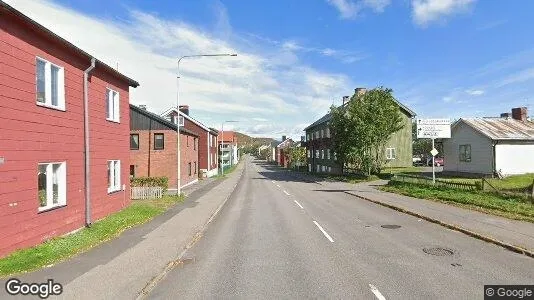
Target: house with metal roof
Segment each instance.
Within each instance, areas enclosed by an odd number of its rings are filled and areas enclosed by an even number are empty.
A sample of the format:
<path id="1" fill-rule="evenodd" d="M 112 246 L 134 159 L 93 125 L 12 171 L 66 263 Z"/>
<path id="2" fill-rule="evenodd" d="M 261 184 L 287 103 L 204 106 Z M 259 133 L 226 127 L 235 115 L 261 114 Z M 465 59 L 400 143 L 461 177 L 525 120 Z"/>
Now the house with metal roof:
<path id="1" fill-rule="evenodd" d="M 512 114 L 506 113 L 502 114 L 500 118 L 470 118 L 460 119 L 453 124 L 451 130 L 451 138 L 443 140 L 443 147 L 445 161 L 444 172 L 451 173 L 487 176 L 496 174 L 504 176 L 529 173 L 534 173 L 534 122 L 527 120 L 527 108 L 513 108 Z"/>
<path id="2" fill-rule="evenodd" d="M 308 171 L 318 173 L 330 173 L 339 174 L 343 173 L 343 168 L 340 162 L 337 161 L 337 157 L 333 149 L 330 128 L 331 114 L 329 112 L 303 130 L 306 132 L 305 143 L 307 150 L 307 157 Z M 395 100 L 396 103 L 402 116 L 403 128 L 394 134 L 386 144 L 384 149 L 386 161 L 384 167 L 412 167 L 412 119 L 417 115 L 413 111 L 399 101 Z M 366 88 L 355 88 L 355 96 L 359 96 L 366 92 Z M 351 101 L 349 96 L 344 96 L 342 106 L 346 105 Z"/>

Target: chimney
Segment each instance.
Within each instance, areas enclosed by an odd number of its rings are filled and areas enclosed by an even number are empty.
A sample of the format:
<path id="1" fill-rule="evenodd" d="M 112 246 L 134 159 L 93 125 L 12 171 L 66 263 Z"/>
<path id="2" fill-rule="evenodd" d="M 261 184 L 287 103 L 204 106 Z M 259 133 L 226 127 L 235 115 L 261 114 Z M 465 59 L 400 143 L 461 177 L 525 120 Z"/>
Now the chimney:
<path id="1" fill-rule="evenodd" d="M 180 111 L 187 115 L 189 115 L 189 106 L 187 105 L 180 105 L 179 108 Z"/>
<path id="2" fill-rule="evenodd" d="M 351 98 L 348 96 L 343 96 L 343 102 L 342 102 L 344 106 L 349 100 Z"/>
<path id="3" fill-rule="evenodd" d="M 286 140 L 286 136 L 284 136 L 286 135 L 282 136 L 282 141 L 285 141 Z"/>
<path id="4" fill-rule="evenodd" d="M 525 107 L 520 107 L 518 108 L 513 108 L 512 111 L 512 117 L 513 119 L 525 122 L 527 121 L 527 114 L 528 116 L 527 108 Z"/>
<path id="5" fill-rule="evenodd" d="M 301 142 L 305 142 L 305 136 L 301 136 Z"/>
<path id="6" fill-rule="evenodd" d="M 138 107 L 143 110 L 147 110 L 147 109 L 146 105 L 139 105 Z"/>
<path id="7" fill-rule="evenodd" d="M 358 97 L 366 93 L 367 89 L 365 88 L 357 88 L 356 87 L 355 92 L 356 97 Z"/>
<path id="8" fill-rule="evenodd" d="M 511 117 L 511 113 L 501 113 L 500 117 L 503 118 L 509 119 Z"/>

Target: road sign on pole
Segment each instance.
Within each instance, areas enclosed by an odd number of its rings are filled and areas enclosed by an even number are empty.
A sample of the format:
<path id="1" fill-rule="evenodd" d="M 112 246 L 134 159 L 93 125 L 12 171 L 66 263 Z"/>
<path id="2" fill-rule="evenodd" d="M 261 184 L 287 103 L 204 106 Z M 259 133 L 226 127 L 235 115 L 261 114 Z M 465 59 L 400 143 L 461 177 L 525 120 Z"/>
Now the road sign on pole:
<path id="1" fill-rule="evenodd" d="M 432 172 L 433 182 L 435 185 L 435 156 L 439 153 L 435 148 L 435 139 L 451 138 L 451 125 L 449 119 L 417 119 L 417 138 L 428 138 L 432 139 L 432 150 L 430 153 L 432 156 Z"/>
<path id="2" fill-rule="evenodd" d="M 417 119 L 417 138 L 429 138 L 433 139 L 440 138 L 451 138 L 451 128 L 449 119 Z"/>

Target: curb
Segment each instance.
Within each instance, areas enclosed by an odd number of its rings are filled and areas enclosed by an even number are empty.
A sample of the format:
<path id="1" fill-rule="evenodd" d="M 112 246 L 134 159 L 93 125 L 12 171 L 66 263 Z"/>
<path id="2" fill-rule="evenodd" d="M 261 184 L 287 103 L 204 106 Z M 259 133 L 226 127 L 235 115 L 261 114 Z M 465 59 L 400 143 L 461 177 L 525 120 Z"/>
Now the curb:
<path id="1" fill-rule="evenodd" d="M 145 299 L 156 286 L 165 278 L 168 273 L 177 267 L 184 264 L 183 260 L 184 256 L 188 250 L 194 246 L 201 238 L 206 230 L 209 224 L 211 223 L 235 192 L 244 174 L 245 166 L 244 166 L 239 175 L 238 182 L 234 186 L 231 192 L 210 216 L 206 223 L 194 234 L 192 236 L 190 240 L 183 249 L 183 251 L 178 255 L 176 259 L 171 261 L 162 269 L 160 273 L 153 277 L 137 295 L 136 300 Z"/>
<path id="2" fill-rule="evenodd" d="M 408 210 L 407 209 L 372 199 L 362 196 L 354 194 L 349 191 L 342 191 L 345 193 L 352 196 L 389 208 L 406 214 L 411 215 L 442 226 L 447 228 L 453 230 L 460 232 L 474 238 L 490 243 L 500 246 L 510 251 L 528 256 L 529 257 L 534 258 L 534 252 L 493 238 L 488 236 L 483 235 L 464 228 L 453 224 L 446 223 L 437 219 L 433 218 Z"/>

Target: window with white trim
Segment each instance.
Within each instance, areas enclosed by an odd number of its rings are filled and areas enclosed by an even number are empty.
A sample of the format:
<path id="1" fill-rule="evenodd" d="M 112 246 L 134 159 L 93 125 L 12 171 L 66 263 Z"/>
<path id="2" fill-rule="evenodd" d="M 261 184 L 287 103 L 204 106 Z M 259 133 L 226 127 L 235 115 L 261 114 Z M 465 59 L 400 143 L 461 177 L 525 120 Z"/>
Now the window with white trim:
<path id="1" fill-rule="evenodd" d="M 42 163 L 38 164 L 38 195 L 39 211 L 47 210 L 56 207 L 66 205 L 66 162 L 55 162 L 53 163 Z"/>
<path id="2" fill-rule="evenodd" d="M 307 150 L 307 156 L 309 159 L 311 155 L 311 151 L 309 150 Z"/>
<path id="3" fill-rule="evenodd" d="M 324 159 L 325 157 L 324 149 L 322 149 L 321 152 L 321 159 Z"/>
<path id="4" fill-rule="evenodd" d="M 320 172 L 320 165 L 316 165 L 316 172 Z"/>
<path id="5" fill-rule="evenodd" d="M 48 107 L 61 110 L 65 110 L 65 101 L 64 68 L 54 64 L 41 58 L 37 57 L 36 60 L 36 101 L 37 105 Z"/>
<path id="6" fill-rule="evenodd" d="M 335 151 L 333 154 L 333 158 L 336 162 L 337 160 L 337 155 Z"/>
<path id="7" fill-rule="evenodd" d="M 315 158 L 319 158 L 319 150 L 316 150 L 315 153 Z"/>
<path id="8" fill-rule="evenodd" d="M 387 148 L 386 151 L 386 159 L 388 160 L 392 160 L 396 159 L 396 149 L 394 148 Z"/>
<path id="9" fill-rule="evenodd" d="M 324 132 L 322 128 L 320 131 L 320 137 L 323 138 L 324 138 Z"/>
<path id="10" fill-rule="evenodd" d="M 330 149 L 327 149 L 327 158 L 329 161 L 331 157 L 330 154 Z"/>
<path id="11" fill-rule="evenodd" d="M 120 174 L 121 172 L 120 160 L 109 160 L 108 162 L 107 160 L 108 176 L 108 190 L 107 188 L 108 193 L 109 193 L 122 190 L 121 189 L 121 178 Z"/>
<path id="12" fill-rule="evenodd" d="M 114 90 L 108 88 L 107 90 L 106 88 L 106 119 L 110 121 L 116 122 L 120 122 L 120 97 L 118 92 Z"/>
<path id="13" fill-rule="evenodd" d="M 328 126 L 326 129 L 326 137 L 328 138 L 332 137 L 330 135 L 330 130 Z"/>

